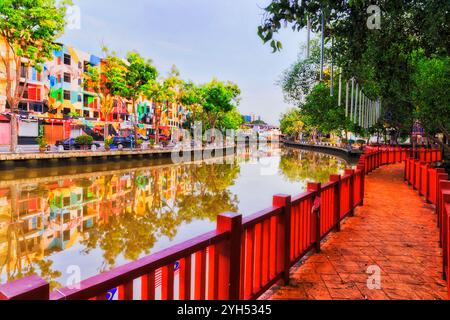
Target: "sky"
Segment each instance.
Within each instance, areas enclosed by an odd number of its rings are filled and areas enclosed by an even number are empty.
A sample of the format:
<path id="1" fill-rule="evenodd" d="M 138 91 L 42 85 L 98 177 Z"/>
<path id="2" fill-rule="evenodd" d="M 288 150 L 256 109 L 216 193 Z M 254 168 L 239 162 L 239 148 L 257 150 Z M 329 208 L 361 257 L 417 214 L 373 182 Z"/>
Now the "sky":
<path id="1" fill-rule="evenodd" d="M 137 51 L 145 57 L 151 59 L 161 75 L 166 75 L 173 64 L 177 66 L 183 79 L 203 83 L 210 81 L 214 77 L 220 80 L 229 80 L 238 84 L 242 91 L 239 111 L 245 115 L 254 113 L 270 124 L 277 124 L 281 114 L 291 107 L 284 102 L 283 95 L 280 87 L 276 85 L 283 71 L 295 61 L 300 49 L 300 45 L 306 41 L 306 32 L 294 32 L 289 28 L 282 30 L 279 37 L 284 47 L 281 52 L 274 53 L 268 44 L 264 45 L 257 34 L 257 28 L 261 21 L 264 7 L 270 0 L 113 0 L 73 0 L 74 4 L 80 8 L 80 28 L 68 28 L 60 40 L 65 44 L 96 55 L 101 55 L 101 45 L 106 45 L 120 56 L 124 57 L 128 51 Z"/>

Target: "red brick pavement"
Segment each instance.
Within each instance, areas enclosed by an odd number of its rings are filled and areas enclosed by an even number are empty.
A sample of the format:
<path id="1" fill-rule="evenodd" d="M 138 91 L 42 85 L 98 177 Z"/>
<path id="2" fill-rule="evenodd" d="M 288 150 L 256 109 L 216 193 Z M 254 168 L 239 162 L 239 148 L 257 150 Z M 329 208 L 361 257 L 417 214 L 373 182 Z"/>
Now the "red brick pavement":
<path id="1" fill-rule="evenodd" d="M 409 300 L 440 300 L 448 298 L 446 282 L 442 280 L 442 255 L 438 241 L 439 237 L 436 225 L 436 217 L 431 206 L 425 203 L 417 194 L 403 182 L 403 165 L 394 165 L 381 168 L 367 177 L 365 205 L 356 211 L 356 215 L 343 222 L 341 232 L 331 234 L 323 245 L 321 253 L 312 255 L 291 270 L 291 284 L 285 287 L 273 287 L 265 297 L 269 299 L 335 300 L 348 299 L 388 300 L 392 299 Z M 381 274 L 381 289 L 369 290 L 367 283 L 369 276 L 367 272 L 370 266 L 379 266 Z"/>

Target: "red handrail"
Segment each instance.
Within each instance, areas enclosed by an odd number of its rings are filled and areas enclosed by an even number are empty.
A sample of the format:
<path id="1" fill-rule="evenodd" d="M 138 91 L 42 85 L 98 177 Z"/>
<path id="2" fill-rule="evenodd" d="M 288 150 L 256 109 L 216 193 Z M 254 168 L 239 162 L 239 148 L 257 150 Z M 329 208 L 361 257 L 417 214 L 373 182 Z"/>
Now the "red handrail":
<path id="1" fill-rule="evenodd" d="M 334 175 L 330 177 L 330 182 L 323 185 L 316 183 L 309 183 L 307 192 L 293 197 L 286 195 L 278 195 L 273 197 L 273 206 L 244 218 L 240 215 L 231 213 L 219 215 L 216 230 L 149 256 L 82 281 L 78 288 L 63 288 L 50 293 L 42 286 L 47 282 L 32 280 L 40 288 L 34 288 L 29 279 L 25 278 L 0 287 L 0 300 L 24 296 L 50 300 L 73 299 L 107 299 L 106 292 L 113 288 L 118 288 L 120 300 L 136 299 L 138 295 L 134 282 L 140 281 L 141 299 L 148 300 L 159 298 L 164 300 L 181 299 L 186 300 L 247 299 L 256 299 L 278 281 L 289 282 L 289 269 L 313 249 L 320 251 L 320 243 L 330 232 L 339 231 L 342 220 L 353 215 L 355 208 L 364 204 L 364 194 L 365 176 L 382 165 L 405 161 L 405 180 L 416 186 L 431 201 L 441 198 L 440 220 L 444 221 L 441 233 L 444 247 L 448 249 L 448 199 L 444 191 L 445 185 L 438 184 L 442 177 L 439 171 L 425 165 L 420 166 L 420 183 L 416 178 L 418 165 L 408 157 L 409 152 L 406 148 L 388 147 L 368 147 L 358 163 L 357 170 L 346 170 L 344 176 Z M 429 158 L 425 152 L 424 159 L 440 159 L 438 153 L 430 153 Z M 448 252 L 444 256 L 444 268 L 448 270 Z M 175 265 L 179 266 L 176 276 L 174 269 Z M 16 289 L 24 287 L 25 293 Z M 13 295 L 12 291 L 22 294 Z M 161 288 L 157 293 L 156 287 Z"/>

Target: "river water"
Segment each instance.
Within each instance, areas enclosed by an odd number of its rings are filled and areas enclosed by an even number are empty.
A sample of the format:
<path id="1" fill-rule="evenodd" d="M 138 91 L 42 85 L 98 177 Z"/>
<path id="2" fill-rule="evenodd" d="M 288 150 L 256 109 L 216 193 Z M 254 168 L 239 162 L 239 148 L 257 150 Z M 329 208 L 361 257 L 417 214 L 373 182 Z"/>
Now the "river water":
<path id="1" fill-rule="evenodd" d="M 288 148 L 268 147 L 264 149 L 243 149 L 234 157 L 212 159 L 202 162 L 173 165 L 168 160 L 124 161 L 105 164 L 83 164 L 60 168 L 16 169 L 1 173 L 0 184 L 0 284 L 35 273 L 50 282 L 52 289 L 64 286 L 76 267 L 80 270 L 82 280 L 115 267 L 214 229 L 217 215 L 226 211 L 238 212 L 245 216 L 271 206 L 273 194 L 288 194 L 295 195 L 305 191 L 307 183 L 311 181 L 326 182 L 329 176 L 343 171 L 347 165 L 346 161 L 329 155 Z"/>

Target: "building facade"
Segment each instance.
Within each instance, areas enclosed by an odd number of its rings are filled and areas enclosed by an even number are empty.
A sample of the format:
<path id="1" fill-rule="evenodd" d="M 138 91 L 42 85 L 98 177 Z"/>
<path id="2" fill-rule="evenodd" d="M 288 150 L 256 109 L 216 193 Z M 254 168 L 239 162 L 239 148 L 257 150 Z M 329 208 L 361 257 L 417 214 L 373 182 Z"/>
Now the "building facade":
<path id="1" fill-rule="evenodd" d="M 114 107 L 107 117 L 102 112 L 99 97 L 84 84 L 83 77 L 89 66 L 101 68 L 102 58 L 65 45 L 60 44 L 60 49 L 53 52 L 53 58 L 43 65 L 40 72 L 34 67 L 27 68 L 23 62 L 20 69 L 21 83 L 25 88 L 23 96 L 19 105 L 19 144 L 36 144 L 37 136 L 44 136 L 49 144 L 54 144 L 58 141 L 76 137 L 83 134 L 88 134 L 98 141 L 104 140 L 103 134 L 106 123 L 110 126 L 109 134 L 127 136 L 134 130 L 134 118 L 138 119 L 139 132 L 144 138 L 155 134 L 155 109 L 152 103 L 143 99 L 138 103 L 136 117 L 133 113 L 133 105 L 124 99 L 117 99 L 114 103 Z M 9 115 L 11 111 L 6 101 L 6 75 L 5 66 L 0 64 L 0 145 L 10 145 L 10 131 Z M 161 135 L 169 137 L 180 127 L 184 117 L 183 109 L 175 104 L 161 110 L 159 130 Z M 0 44 L 0 54 L 5 55 L 7 47 L 3 40 Z"/>

